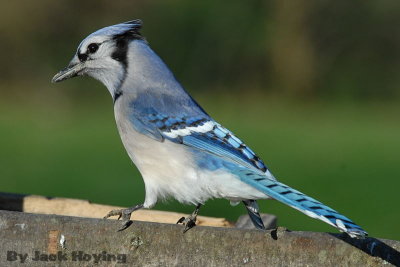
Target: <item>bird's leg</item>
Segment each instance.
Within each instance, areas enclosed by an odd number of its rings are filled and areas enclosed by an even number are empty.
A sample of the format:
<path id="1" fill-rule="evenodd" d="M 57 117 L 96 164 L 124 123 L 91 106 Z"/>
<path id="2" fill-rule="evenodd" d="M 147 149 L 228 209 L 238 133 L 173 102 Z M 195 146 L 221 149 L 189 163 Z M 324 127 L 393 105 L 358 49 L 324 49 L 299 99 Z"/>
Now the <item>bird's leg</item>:
<path id="1" fill-rule="evenodd" d="M 130 226 L 132 222 L 130 219 L 132 212 L 133 212 L 142 208 L 143 208 L 143 204 L 138 204 L 138 205 L 128 208 L 124 209 L 112 210 L 103 218 L 106 219 L 112 216 L 119 216 L 118 219 L 118 220 L 122 218 L 122 220 L 121 220 L 123 224 L 122 228 L 117 231 L 121 231 L 126 229 L 126 228 Z"/>
<path id="2" fill-rule="evenodd" d="M 181 223 L 186 226 L 185 227 L 183 231 L 183 233 L 187 232 L 187 231 L 195 226 L 196 226 L 196 221 L 199 210 L 202 205 L 203 204 L 198 204 L 196 207 L 196 208 L 192 214 L 186 218 L 184 217 L 180 218 L 177 222 L 177 224 Z"/>
<path id="3" fill-rule="evenodd" d="M 254 200 L 245 200 L 243 202 L 248 212 L 250 218 L 254 225 L 257 229 L 265 230 L 265 226 L 264 225 L 261 217 L 259 213 L 259 208 L 257 202 Z"/>

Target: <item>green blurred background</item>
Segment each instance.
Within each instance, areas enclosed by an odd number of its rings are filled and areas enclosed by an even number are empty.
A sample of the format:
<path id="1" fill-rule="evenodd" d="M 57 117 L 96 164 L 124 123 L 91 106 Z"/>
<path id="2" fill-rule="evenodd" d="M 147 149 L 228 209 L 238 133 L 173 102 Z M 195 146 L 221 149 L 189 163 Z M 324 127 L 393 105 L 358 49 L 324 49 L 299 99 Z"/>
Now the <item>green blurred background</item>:
<path id="1" fill-rule="evenodd" d="M 106 89 L 93 79 L 75 79 L 59 84 L 50 84 L 51 77 L 69 62 L 82 38 L 101 27 L 137 18 L 144 20 L 143 32 L 152 47 L 167 63 L 184 86 L 214 118 L 237 134 L 261 157 L 280 180 L 328 204 L 364 227 L 372 236 L 400 240 L 399 224 L 400 152 L 400 32 L 400 1 L 318 1 L 314 0 L 280 1 L 240 0 L 228 1 L 122 1 L 18 0 L 3 1 L 0 13 L 0 47 L 1 51 L 0 80 L 0 191 L 86 199 L 100 203 L 128 206 L 141 202 L 144 197 L 144 186 L 139 174 L 124 150 L 115 126 L 112 101 Z M 329 226 L 274 201 L 260 201 L 261 212 L 277 214 L 280 225 L 293 230 L 336 231 Z M 209 200 L 200 214 L 235 219 L 246 212 L 242 206 L 230 207 L 227 200 Z M 171 200 L 167 203 L 160 203 L 154 208 L 189 213 L 194 209 Z"/>

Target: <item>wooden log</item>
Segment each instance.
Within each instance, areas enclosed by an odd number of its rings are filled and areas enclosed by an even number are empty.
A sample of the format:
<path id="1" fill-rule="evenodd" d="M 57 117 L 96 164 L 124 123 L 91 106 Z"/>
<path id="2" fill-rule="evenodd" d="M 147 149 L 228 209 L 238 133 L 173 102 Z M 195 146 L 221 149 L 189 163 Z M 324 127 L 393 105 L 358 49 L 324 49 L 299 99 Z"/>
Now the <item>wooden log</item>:
<path id="1" fill-rule="evenodd" d="M 396 241 L 371 238 L 356 240 L 344 235 L 307 232 L 291 232 L 281 229 L 270 231 L 248 230 L 232 228 L 206 227 L 198 226 L 183 234 L 181 225 L 134 221 L 130 227 L 123 231 L 118 232 L 120 225 L 118 221 L 53 215 L 45 215 L 6 211 L 0 211 L 0 266 L 163 266 L 326 266 L 377 266 L 400 265 L 400 242 Z"/>

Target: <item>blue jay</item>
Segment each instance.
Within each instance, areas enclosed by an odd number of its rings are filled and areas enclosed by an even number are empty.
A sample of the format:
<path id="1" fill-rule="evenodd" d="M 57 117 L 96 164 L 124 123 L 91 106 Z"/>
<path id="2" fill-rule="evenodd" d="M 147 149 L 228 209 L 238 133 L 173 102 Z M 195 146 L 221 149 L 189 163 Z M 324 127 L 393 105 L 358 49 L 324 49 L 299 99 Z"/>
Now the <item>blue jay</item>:
<path id="1" fill-rule="evenodd" d="M 122 210 L 113 210 L 104 217 L 117 216 L 121 217 L 125 228 L 129 225 L 131 214 L 135 210 L 153 207 L 159 199 L 172 197 L 182 203 L 197 205 L 195 211 L 187 218 L 181 218 L 177 223 L 183 223 L 186 231 L 195 225 L 196 217 L 201 205 L 210 198 L 225 198 L 233 204 L 243 202 L 254 225 L 259 229 L 265 229 L 260 216 L 256 200 L 261 199 L 275 199 L 300 211 L 313 218 L 319 219 L 356 238 L 367 236 L 366 232 L 346 217 L 318 201 L 278 181 L 258 156 L 236 136 L 209 116 L 199 104 L 185 91 L 165 64 L 150 47 L 140 32 L 142 24 L 139 19 L 103 28 L 91 34 L 82 41 L 69 65 L 54 76 L 52 82 L 59 82 L 77 76 L 90 76 L 102 82 L 107 88 L 113 99 L 116 123 L 124 146 L 131 159 L 140 171 L 144 181 L 146 194 L 144 203 Z"/>

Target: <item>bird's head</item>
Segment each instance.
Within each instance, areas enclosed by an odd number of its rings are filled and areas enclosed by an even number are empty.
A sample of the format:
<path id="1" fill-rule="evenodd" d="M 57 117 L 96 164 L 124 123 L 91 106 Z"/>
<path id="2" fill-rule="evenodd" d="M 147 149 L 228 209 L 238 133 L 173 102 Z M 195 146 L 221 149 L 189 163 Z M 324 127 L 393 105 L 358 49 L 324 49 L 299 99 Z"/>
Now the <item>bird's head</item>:
<path id="1" fill-rule="evenodd" d="M 124 75 L 126 75 L 127 61 L 127 53 L 129 42 L 133 40 L 145 40 L 139 33 L 142 23 L 139 19 L 103 28 L 87 36 L 79 45 L 76 53 L 68 66 L 59 72 L 53 77 L 52 82 L 60 82 L 73 77 L 87 75 L 101 81 L 108 87 L 113 87 L 117 86 L 119 82 L 123 81 Z"/>

